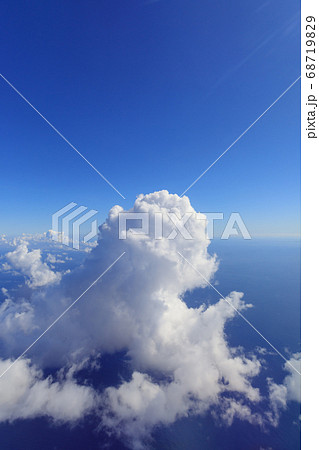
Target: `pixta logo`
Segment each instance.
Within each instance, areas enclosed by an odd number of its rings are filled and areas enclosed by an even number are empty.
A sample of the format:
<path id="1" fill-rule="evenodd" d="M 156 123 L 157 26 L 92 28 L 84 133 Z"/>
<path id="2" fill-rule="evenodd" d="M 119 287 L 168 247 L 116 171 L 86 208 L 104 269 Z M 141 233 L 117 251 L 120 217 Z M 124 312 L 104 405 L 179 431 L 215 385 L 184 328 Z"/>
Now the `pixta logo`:
<path id="1" fill-rule="evenodd" d="M 91 220 L 94 215 L 96 215 L 98 211 L 94 210 L 90 210 L 83 215 L 81 214 L 89 208 L 84 206 L 80 206 L 74 209 L 77 205 L 73 201 L 56 212 L 52 215 L 52 239 L 65 245 L 71 246 L 75 249 L 80 249 L 80 230 L 81 226 L 90 221 L 91 225 L 91 231 L 84 236 L 83 237 L 83 242 L 86 243 L 93 238 L 97 236 L 98 231 L 97 220 Z"/>

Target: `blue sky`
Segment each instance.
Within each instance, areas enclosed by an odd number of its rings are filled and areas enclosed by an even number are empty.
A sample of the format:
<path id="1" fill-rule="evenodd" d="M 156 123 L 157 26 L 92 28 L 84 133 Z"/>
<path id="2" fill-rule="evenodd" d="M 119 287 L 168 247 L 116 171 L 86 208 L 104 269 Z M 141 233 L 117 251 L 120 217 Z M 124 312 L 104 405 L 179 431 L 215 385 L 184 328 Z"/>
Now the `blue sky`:
<path id="1" fill-rule="evenodd" d="M 240 135 L 300 74 L 299 41 L 299 1 L 253 1 L 163 0 L 155 1 L 110 1 L 29 2 L 15 1 L 2 3 L 0 20 L 2 65 L 1 72 L 18 89 L 125 195 L 126 201 L 117 195 L 4 81 L 0 79 L 2 152 L 1 177 L 2 184 L 0 233 L 44 232 L 51 227 L 51 214 L 71 201 L 99 210 L 100 223 L 115 203 L 130 208 L 137 194 L 163 189 L 179 194 Z M 300 86 L 298 82 L 187 194 L 196 210 L 230 213 L 238 210 L 253 234 L 295 234 L 299 232 L 300 148 Z"/>

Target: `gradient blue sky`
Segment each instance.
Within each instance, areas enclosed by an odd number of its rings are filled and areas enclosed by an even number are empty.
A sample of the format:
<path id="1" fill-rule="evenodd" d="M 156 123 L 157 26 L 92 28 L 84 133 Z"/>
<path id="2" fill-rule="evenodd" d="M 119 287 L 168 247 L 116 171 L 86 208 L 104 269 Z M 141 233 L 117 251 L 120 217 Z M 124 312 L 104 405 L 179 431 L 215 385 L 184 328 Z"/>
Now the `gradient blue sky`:
<path id="1" fill-rule="evenodd" d="M 51 214 L 71 201 L 98 210 L 100 223 L 114 203 L 130 208 L 137 194 L 163 189 L 179 194 L 263 112 L 300 74 L 299 0 L 268 1 L 165 0 L 53 1 L 11 1 L 2 1 L 0 19 L 1 73 L 35 105 L 125 196 L 125 201 L 105 183 L 4 81 L 0 78 L 1 112 L 1 181 L 2 185 L 0 233 L 44 232 L 51 227 Z M 224 212 L 226 216 L 232 211 L 239 211 L 252 234 L 295 234 L 299 232 L 300 192 L 300 86 L 299 81 L 188 193 L 194 207 L 199 211 Z"/>

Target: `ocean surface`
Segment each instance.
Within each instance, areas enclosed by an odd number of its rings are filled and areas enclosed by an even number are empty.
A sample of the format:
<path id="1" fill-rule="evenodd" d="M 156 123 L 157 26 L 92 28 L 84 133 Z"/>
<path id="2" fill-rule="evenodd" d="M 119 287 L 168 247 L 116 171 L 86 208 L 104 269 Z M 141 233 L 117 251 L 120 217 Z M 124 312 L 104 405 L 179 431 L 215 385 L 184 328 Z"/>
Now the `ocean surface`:
<path id="1" fill-rule="evenodd" d="M 214 281 L 216 287 L 224 297 L 233 290 L 243 292 L 245 301 L 254 305 L 243 313 L 247 318 L 276 348 L 288 358 L 294 353 L 300 351 L 300 240 L 287 238 L 278 239 L 262 238 L 249 240 L 231 239 L 227 241 L 213 240 L 210 246 L 210 252 L 218 254 L 220 265 Z M 169 427 L 159 427 L 153 434 L 154 439 L 151 448 L 157 449 L 174 450 L 295 450 L 300 449 L 300 404 L 290 401 L 287 410 L 282 412 L 279 426 L 262 429 L 257 426 L 237 420 L 229 427 L 216 424 L 210 412 L 201 417 L 193 417 L 182 419 Z M 127 448 L 124 444 L 106 436 L 103 432 L 97 430 L 97 423 L 95 417 L 90 417 L 73 427 L 55 425 L 45 418 L 30 420 L 17 421 L 12 424 L 5 423 L 0 425 L 0 450 L 82 450 L 109 448 L 123 450 Z M 242 346 L 246 352 L 256 351 L 259 346 L 270 351 L 263 357 L 265 361 L 260 375 L 254 383 L 263 393 L 267 393 L 266 377 L 270 377 L 280 384 L 288 373 L 283 370 L 284 361 L 268 345 L 239 315 L 226 325 L 227 340 L 231 346 Z M 90 377 L 94 385 L 101 386 L 106 384 L 115 385 L 119 382 L 119 375 L 126 379 L 130 376 L 128 365 L 124 354 L 102 357 L 102 370 Z M 214 303 L 219 300 L 219 295 L 211 288 L 199 289 L 185 295 L 184 301 L 190 306 L 197 307 L 203 303 Z M 0 277 L 1 287 L 13 288 L 14 284 L 23 282 L 23 277 L 12 278 L 1 272 Z M 80 263 L 84 256 L 81 252 L 70 263 L 70 267 Z M 9 249 L 2 248 L 2 254 Z M 85 377 L 85 373 L 78 375 Z"/>

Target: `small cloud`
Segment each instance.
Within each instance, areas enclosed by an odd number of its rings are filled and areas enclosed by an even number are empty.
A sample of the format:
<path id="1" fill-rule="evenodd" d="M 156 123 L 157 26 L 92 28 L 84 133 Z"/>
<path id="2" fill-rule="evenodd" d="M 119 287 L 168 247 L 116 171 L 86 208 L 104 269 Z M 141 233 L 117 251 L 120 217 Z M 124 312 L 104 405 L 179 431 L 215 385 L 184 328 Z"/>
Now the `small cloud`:
<path id="1" fill-rule="evenodd" d="M 21 242 L 15 250 L 6 254 L 6 257 L 13 267 L 29 278 L 27 284 L 32 288 L 58 283 L 61 278 L 61 274 L 53 272 L 46 263 L 42 261 L 40 249 L 28 251 L 27 243 Z"/>

